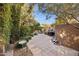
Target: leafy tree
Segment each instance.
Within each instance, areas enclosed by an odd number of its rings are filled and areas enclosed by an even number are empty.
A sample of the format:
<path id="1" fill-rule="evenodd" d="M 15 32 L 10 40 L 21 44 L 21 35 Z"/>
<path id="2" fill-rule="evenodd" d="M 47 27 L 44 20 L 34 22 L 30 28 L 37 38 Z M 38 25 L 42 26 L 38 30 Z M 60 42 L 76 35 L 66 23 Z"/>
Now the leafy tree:
<path id="1" fill-rule="evenodd" d="M 27 37 L 32 35 L 34 27 L 34 23 L 35 25 L 37 23 L 32 16 L 33 9 L 33 5 L 29 4 L 24 4 L 22 7 L 21 12 L 20 25 L 20 37 L 22 38 L 23 37 Z"/>
<path id="2" fill-rule="evenodd" d="M 34 24 L 34 29 L 36 30 L 40 30 L 41 28 L 39 23 L 35 23 L 37 24 Z"/>
<path id="3" fill-rule="evenodd" d="M 55 25 L 66 24 L 64 20 L 57 18 L 56 19 L 55 23 L 51 24 L 52 28 L 53 27 L 57 26 Z"/>
<path id="4" fill-rule="evenodd" d="M 12 4 L 12 11 L 11 9 L 12 13 L 12 16 L 11 14 L 12 19 L 12 23 L 11 36 L 11 40 L 15 41 L 19 40 L 20 34 L 19 30 L 20 32 L 20 25 L 19 27 L 20 20 L 21 8 L 21 6 L 24 4 Z"/>
<path id="5" fill-rule="evenodd" d="M 74 21 L 73 22 L 70 21 L 75 20 L 76 23 L 79 23 L 78 16 L 79 15 L 79 10 L 78 10 L 79 9 L 79 4 L 76 4 L 74 3 L 74 4 L 72 3 L 71 4 L 68 4 L 68 3 L 65 4 L 64 3 L 59 3 L 57 4 L 57 3 L 53 3 L 53 4 L 39 4 L 39 7 L 40 7 L 41 11 L 45 12 L 46 11 L 47 13 L 52 13 L 55 14 L 57 16 L 57 18 L 61 19 L 65 21 L 65 23 L 69 24 L 74 23 Z M 42 7 L 44 7 L 45 9 L 42 10 Z M 76 28 L 79 28 L 75 26 Z M 49 15 L 47 15 L 48 17 Z M 73 26 L 74 26 L 74 25 Z"/>
<path id="6" fill-rule="evenodd" d="M 6 47 L 8 46 L 10 39 L 14 39 L 12 40 L 17 39 L 19 39 L 19 30 L 20 30 L 19 26 L 20 16 L 20 12 L 22 4 L 0 4 L 0 26 L 1 30 L 0 34 L 1 34 L 3 35 L 2 36 L 4 39 Z M 14 38 L 15 35 L 16 38 Z M 2 32 L 3 33 L 1 33 L 1 32 Z M 0 35 L 0 36 L 1 36 L 1 35 Z"/>
<path id="7" fill-rule="evenodd" d="M 12 22 L 11 15 L 12 14 L 11 11 L 11 4 L 4 4 L 4 8 L 3 6 L 4 10 L 3 15 L 3 23 L 4 21 L 3 28 L 4 26 L 3 31 L 3 36 L 5 40 L 6 44 L 9 44 L 10 37 L 12 25 L 11 22 Z"/>
<path id="8" fill-rule="evenodd" d="M 3 16 L 4 8 L 3 9 L 4 4 L 0 4 L 0 37 L 3 31 L 3 22 L 4 24 L 3 20 Z"/>

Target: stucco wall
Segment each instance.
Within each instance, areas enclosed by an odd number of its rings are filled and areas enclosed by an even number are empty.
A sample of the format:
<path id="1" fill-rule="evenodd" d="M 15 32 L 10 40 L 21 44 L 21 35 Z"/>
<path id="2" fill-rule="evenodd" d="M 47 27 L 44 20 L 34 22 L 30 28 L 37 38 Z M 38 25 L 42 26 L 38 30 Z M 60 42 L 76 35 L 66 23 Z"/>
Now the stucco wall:
<path id="1" fill-rule="evenodd" d="M 61 24 L 63 25 L 58 25 L 55 27 L 56 31 L 56 37 L 59 43 L 60 44 L 74 49 L 79 51 L 79 29 L 74 27 L 71 25 L 65 24 Z M 75 25 L 78 27 L 79 27 L 79 24 L 72 24 Z"/>

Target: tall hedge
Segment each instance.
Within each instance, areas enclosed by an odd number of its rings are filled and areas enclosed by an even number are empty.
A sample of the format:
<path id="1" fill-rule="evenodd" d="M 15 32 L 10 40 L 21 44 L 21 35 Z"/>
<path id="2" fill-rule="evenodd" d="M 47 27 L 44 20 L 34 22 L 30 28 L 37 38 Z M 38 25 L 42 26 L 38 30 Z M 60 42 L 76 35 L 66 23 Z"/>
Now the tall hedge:
<path id="1" fill-rule="evenodd" d="M 20 29 L 19 23 L 20 21 L 20 13 L 22 4 L 13 4 L 12 7 L 12 17 L 11 15 L 12 19 L 12 26 L 11 33 L 11 37 L 12 41 L 16 41 L 19 40 L 20 32 L 19 33 Z"/>
<path id="2" fill-rule="evenodd" d="M 4 8 L 3 17 L 4 26 L 3 31 L 3 36 L 5 40 L 6 43 L 9 43 L 11 32 L 12 23 L 11 25 L 12 22 L 11 13 L 12 15 L 11 10 L 11 4 L 4 4 Z"/>

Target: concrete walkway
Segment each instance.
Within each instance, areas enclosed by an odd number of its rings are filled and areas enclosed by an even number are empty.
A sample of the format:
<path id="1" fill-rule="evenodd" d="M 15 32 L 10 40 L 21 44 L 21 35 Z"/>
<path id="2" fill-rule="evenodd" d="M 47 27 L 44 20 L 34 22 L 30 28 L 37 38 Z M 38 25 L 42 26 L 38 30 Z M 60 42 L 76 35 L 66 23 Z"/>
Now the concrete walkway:
<path id="1" fill-rule="evenodd" d="M 35 36 L 27 43 L 28 48 L 31 50 L 31 51 L 34 56 L 77 56 L 78 55 L 78 51 L 72 49 L 62 46 L 56 45 L 51 42 L 51 37 L 48 36 L 44 34 L 39 34 Z"/>

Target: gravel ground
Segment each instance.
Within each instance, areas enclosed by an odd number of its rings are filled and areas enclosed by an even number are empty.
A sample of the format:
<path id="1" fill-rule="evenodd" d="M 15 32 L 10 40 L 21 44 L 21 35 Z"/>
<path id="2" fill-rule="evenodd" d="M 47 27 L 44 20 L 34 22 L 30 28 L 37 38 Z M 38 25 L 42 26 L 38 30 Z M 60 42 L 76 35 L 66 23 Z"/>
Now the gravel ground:
<path id="1" fill-rule="evenodd" d="M 31 39 L 33 40 L 30 40 L 27 44 L 28 48 L 30 49 L 34 56 L 77 56 L 79 52 L 79 51 L 74 50 L 60 45 L 56 45 L 52 43 L 51 38 L 53 38 L 44 34 L 40 34 L 35 36 Z"/>

